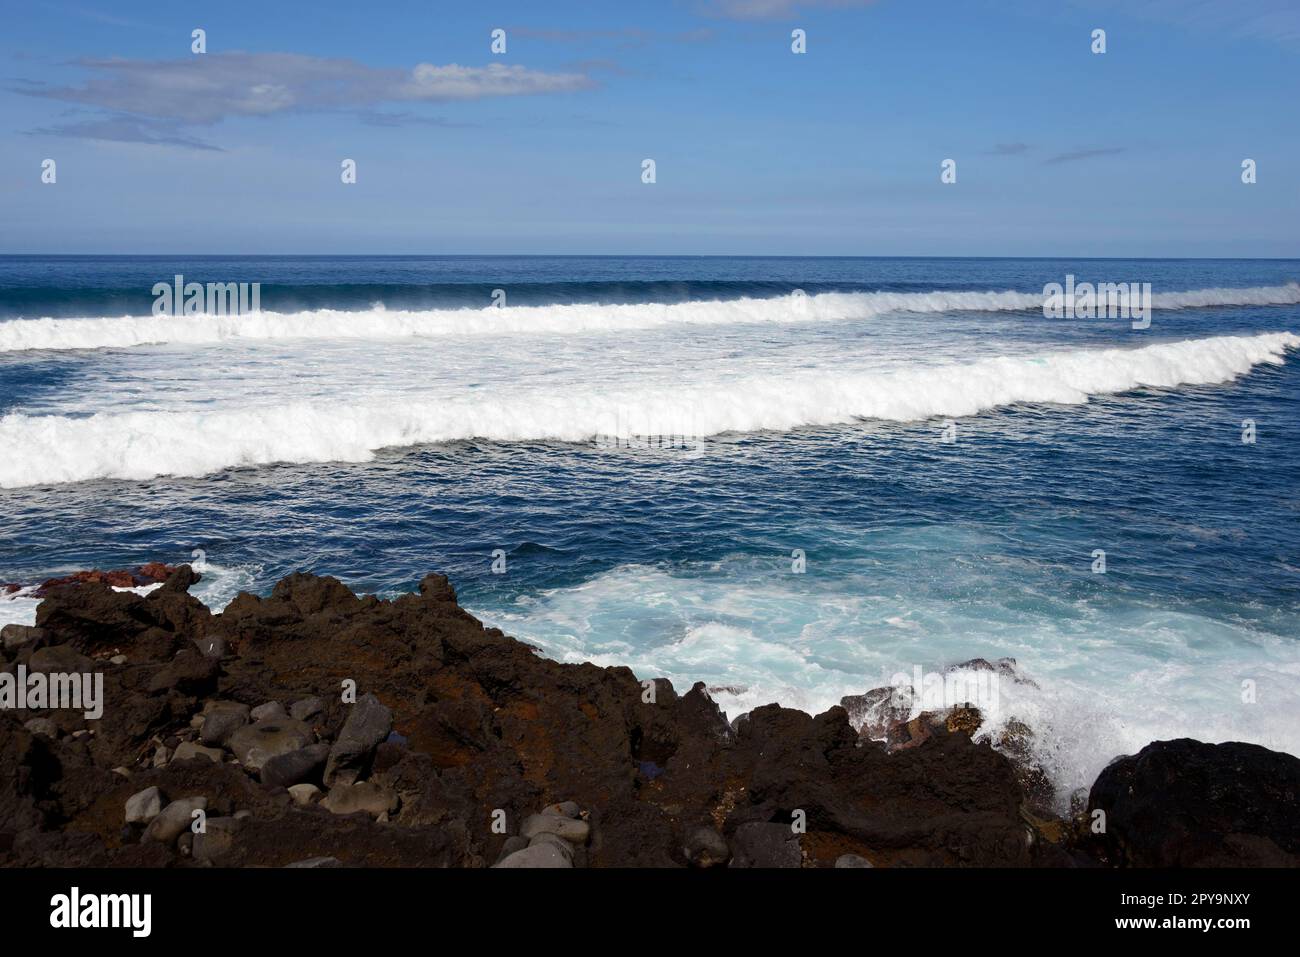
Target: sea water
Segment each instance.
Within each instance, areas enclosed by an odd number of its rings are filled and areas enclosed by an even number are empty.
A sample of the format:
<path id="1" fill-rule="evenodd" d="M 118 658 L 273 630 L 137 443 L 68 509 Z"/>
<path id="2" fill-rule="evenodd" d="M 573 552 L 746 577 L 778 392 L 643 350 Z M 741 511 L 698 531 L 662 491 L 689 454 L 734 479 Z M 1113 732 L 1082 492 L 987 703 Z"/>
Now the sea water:
<path id="1" fill-rule="evenodd" d="M 628 665 L 642 678 L 668 676 L 681 691 L 700 679 L 730 716 L 772 701 L 816 712 L 918 668 L 933 673 L 970 658 L 1015 657 L 1019 679 L 1003 676 L 987 732 L 1019 719 L 1034 728 L 1036 753 L 1066 796 L 1112 759 L 1162 737 L 1249 741 L 1300 755 L 1300 261 L 517 257 L 0 257 L 0 580 L 30 584 L 72 570 L 193 561 L 205 570 L 193 592 L 218 611 L 241 589 L 263 593 L 292 570 L 335 575 L 357 591 L 398 595 L 431 570 L 448 573 L 469 610 L 559 660 Z M 1152 284 L 1151 321 L 1044 316 L 1044 288 L 1075 281 Z M 261 311 L 237 316 L 153 316 L 150 289 L 178 274 L 199 282 L 260 282 Z M 0 621 L 32 621 L 36 601 L 25 591 L 0 601 Z"/>

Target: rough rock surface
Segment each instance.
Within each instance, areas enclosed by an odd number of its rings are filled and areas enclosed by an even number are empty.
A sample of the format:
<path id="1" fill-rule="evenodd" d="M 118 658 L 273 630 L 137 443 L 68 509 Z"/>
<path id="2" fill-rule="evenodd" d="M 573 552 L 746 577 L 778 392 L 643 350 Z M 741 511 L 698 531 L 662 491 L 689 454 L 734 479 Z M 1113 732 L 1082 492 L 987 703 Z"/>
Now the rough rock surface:
<path id="1" fill-rule="evenodd" d="M 335 579 L 296 573 L 278 583 L 268 598 L 242 594 L 216 616 L 186 591 L 197 577 L 182 565 L 144 597 L 93 578 L 51 585 L 37 613 L 38 633 L 5 644 L 3 667 L 12 670 L 44 649 L 43 661 L 79 661 L 104 675 L 104 718 L 88 722 L 80 712 L 0 713 L 0 866 L 407 866 L 411 867 L 764 866 L 829 867 L 847 859 L 878 867 L 930 865 L 1019 866 L 1162 862 L 1295 860 L 1295 758 L 1195 744 L 1195 759 L 1158 766 L 1147 752 L 1107 769 L 1093 791 L 1093 804 L 1109 808 L 1108 844 L 1034 808 L 1016 765 L 987 742 L 972 740 L 979 712 L 927 716 L 894 748 L 860 735 L 841 706 L 816 716 L 775 705 L 760 707 L 729 725 L 700 683 L 682 695 L 660 678 L 651 704 L 632 670 L 552 662 L 461 610 L 447 578 L 430 574 L 414 593 L 389 601 L 354 594 Z M 1153 851 L 1139 834 L 1142 796 L 1159 785 L 1167 837 Z M 154 787 L 172 803 L 146 822 L 152 807 L 123 814 L 129 799 Z M 192 831 L 190 798 L 202 799 L 209 830 Z M 290 706 L 288 718 L 271 709 L 260 723 L 249 712 L 271 701 Z M 53 733 L 35 735 L 22 724 L 48 717 Z M 199 647 L 216 639 L 224 653 L 205 657 Z M 221 750 L 223 762 L 208 761 L 197 747 Z M 1232 817 L 1229 804 L 1252 810 Z M 1218 798 L 1210 783 L 1231 789 Z"/>
<path id="2" fill-rule="evenodd" d="M 1101 858 L 1112 864 L 1145 867 L 1300 866 L 1300 759 L 1255 745 L 1235 742 L 1213 745 L 1185 739 L 1151 743 L 1137 754 L 1117 759 L 1101 772 L 1089 795 L 1088 824 L 1096 810 L 1104 812 L 1105 832 L 1095 835 Z"/>

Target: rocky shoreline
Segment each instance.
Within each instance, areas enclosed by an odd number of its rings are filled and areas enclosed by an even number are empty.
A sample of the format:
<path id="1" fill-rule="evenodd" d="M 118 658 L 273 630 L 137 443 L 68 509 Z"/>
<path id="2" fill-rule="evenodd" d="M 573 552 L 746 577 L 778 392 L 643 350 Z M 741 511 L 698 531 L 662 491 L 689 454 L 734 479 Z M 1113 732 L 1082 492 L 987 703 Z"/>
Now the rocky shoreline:
<path id="1" fill-rule="evenodd" d="M 886 689 L 873 689 L 817 716 L 769 704 L 728 722 L 699 683 L 682 695 L 665 680 L 642 680 L 628 669 L 556 663 L 466 613 L 445 576 L 429 575 L 412 594 L 389 601 L 355 595 L 336 579 L 297 573 L 279 582 L 266 599 L 243 593 L 218 615 L 187 593 L 198 577 L 190 568 L 149 565 L 131 572 L 89 572 L 44 584 L 35 626 L 3 628 L 3 673 L 103 675 L 103 717 L 88 720 L 80 710 L 0 710 L 0 866 L 111 867 L 271 866 L 491 867 L 1300 866 L 1300 759 L 1252 745 L 1161 741 L 1112 763 L 1064 818 L 1052 809 L 1045 777 L 1023 746 L 1032 729 L 1012 727 L 994 747 L 972 741 L 982 718 L 971 706 L 910 716 Z M 114 589 L 146 583 L 163 581 L 147 595 Z M 1008 668 L 1008 663 L 974 661 L 964 667 Z"/>

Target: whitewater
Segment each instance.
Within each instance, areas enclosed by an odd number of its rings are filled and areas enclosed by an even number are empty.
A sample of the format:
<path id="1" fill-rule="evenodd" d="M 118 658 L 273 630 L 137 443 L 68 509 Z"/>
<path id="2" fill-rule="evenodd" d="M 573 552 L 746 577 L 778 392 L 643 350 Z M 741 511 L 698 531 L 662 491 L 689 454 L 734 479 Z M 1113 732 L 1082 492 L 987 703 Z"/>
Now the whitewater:
<path id="1" fill-rule="evenodd" d="M 238 340 L 392 340 L 454 336 L 565 335 L 620 332 L 690 326 L 815 323 L 865 319 L 892 314 L 941 315 L 957 312 L 1023 312 L 1043 309 L 1043 294 L 1012 291 L 936 291 L 921 293 L 886 292 L 795 294 L 779 297 L 661 303 L 604 304 L 582 303 L 409 311 L 385 309 L 381 304 L 359 311 L 327 309 L 288 313 L 265 311 L 240 315 L 136 316 L 72 318 L 23 318 L 0 321 L 0 352 L 121 348 L 165 344 L 202 345 Z M 1300 304 L 1300 282 L 1280 285 L 1238 288 L 1217 288 L 1155 293 L 1152 306 L 1159 311 L 1226 306 L 1271 306 Z M 1069 298 L 1063 304 L 1068 310 L 1074 302 Z"/>
<path id="2" fill-rule="evenodd" d="M 8 451 L 0 465 L 0 488 L 106 479 L 142 480 L 164 475 L 200 476 L 228 468 L 286 463 L 369 462 L 380 449 L 463 440 L 584 442 L 599 438 L 667 435 L 700 438 L 731 432 L 779 431 L 872 419 L 910 421 L 939 416 L 965 416 L 1016 403 L 1081 404 L 1093 395 L 1118 393 L 1141 387 L 1171 388 L 1229 381 L 1262 363 L 1279 364 L 1300 342 L 1293 333 L 1225 336 L 1132 348 L 1070 351 L 901 368 L 894 371 L 842 372 L 833 365 L 743 376 L 715 382 L 637 388 L 633 384 L 541 390 L 525 388 L 509 395 L 462 390 L 459 395 L 423 400 L 370 399 L 360 402 L 290 402 L 200 411 L 137 411 L 74 416 L 9 414 L 0 419 L 0 446 Z"/>

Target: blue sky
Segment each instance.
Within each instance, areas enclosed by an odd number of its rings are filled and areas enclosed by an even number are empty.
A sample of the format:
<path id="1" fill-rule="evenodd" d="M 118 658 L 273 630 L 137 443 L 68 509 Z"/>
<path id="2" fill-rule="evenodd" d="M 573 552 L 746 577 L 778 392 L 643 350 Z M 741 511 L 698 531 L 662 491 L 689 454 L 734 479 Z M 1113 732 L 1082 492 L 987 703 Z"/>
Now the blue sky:
<path id="1" fill-rule="evenodd" d="M 763 254 L 826 255 L 1300 256 L 1300 5 L 1291 0 L 939 0 L 817 0 L 668 0 L 618 3 L 238 2 L 199 4 L 31 0 L 0 37 L 0 252 Z M 206 29 L 207 54 L 191 54 L 191 30 Z M 357 161 L 357 184 L 340 183 L 340 162 Z M 1106 29 L 1107 53 L 1090 52 L 1092 29 Z M 493 28 L 506 30 L 506 55 L 489 50 Z M 1245 157 L 1257 161 L 1258 183 L 1240 182 Z M 956 160 L 957 183 L 940 183 L 940 163 Z M 807 32 L 807 54 L 790 52 L 795 27 Z M 57 184 L 40 182 L 45 158 L 57 161 Z M 640 181 L 644 158 L 656 161 L 657 183 Z"/>

